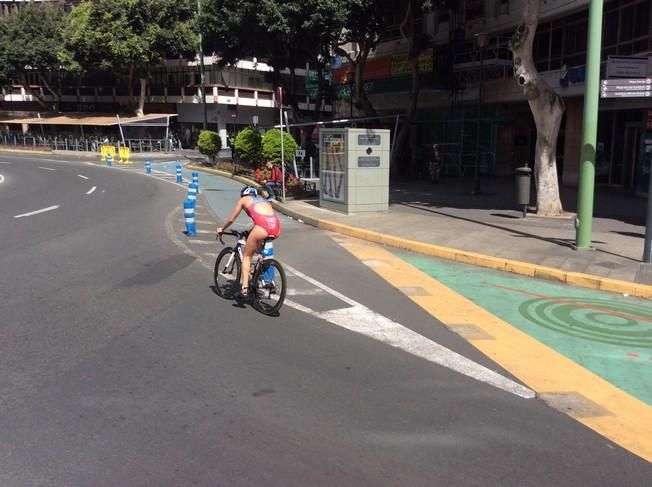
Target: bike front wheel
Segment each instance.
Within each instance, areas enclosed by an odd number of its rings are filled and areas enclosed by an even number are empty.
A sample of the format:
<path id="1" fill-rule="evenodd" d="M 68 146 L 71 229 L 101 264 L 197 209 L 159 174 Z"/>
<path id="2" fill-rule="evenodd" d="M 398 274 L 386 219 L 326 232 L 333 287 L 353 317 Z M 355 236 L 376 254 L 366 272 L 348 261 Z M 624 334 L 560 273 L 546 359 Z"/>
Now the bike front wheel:
<path id="1" fill-rule="evenodd" d="M 238 287 L 240 281 L 241 263 L 239 257 L 233 248 L 224 248 L 219 254 L 216 260 L 214 270 L 214 279 L 215 291 L 220 296 L 229 299 L 233 297 Z"/>
<path id="2" fill-rule="evenodd" d="M 257 310 L 266 315 L 272 315 L 277 314 L 283 304 L 286 294 L 286 276 L 283 268 L 278 260 L 272 259 L 265 259 L 258 268 L 253 278 L 253 305 Z"/>

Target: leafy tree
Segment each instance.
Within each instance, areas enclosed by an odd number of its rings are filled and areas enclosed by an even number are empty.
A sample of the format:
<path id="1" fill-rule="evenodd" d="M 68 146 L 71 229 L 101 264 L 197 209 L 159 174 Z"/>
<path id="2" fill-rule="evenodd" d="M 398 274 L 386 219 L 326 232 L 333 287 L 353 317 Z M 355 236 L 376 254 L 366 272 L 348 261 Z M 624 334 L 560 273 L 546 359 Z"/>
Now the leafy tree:
<path id="1" fill-rule="evenodd" d="M 260 161 L 262 153 L 262 142 L 260 132 L 252 127 L 247 127 L 240 131 L 235 138 L 234 147 L 239 158 L 249 161 L 255 164 Z"/>
<path id="2" fill-rule="evenodd" d="M 61 69 L 60 58 L 63 53 L 63 30 L 65 14 L 60 7 L 52 5 L 39 5 L 29 4 L 16 12 L 0 20 L 0 81 L 17 80 L 39 104 L 48 110 L 58 110 L 62 94 L 62 82 L 64 74 Z M 32 89 L 29 79 L 30 73 L 38 78 L 38 84 L 44 87 L 54 98 L 54 104 L 47 103 L 41 90 Z"/>
<path id="3" fill-rule="evenodd" d="M 220 52 L 222 63 L 230 63 L 245 57 L 256 57 L 263 59 L 275 68 L 271 81 L 284 86 L 287 103 L 292 107 L 294 119 L 301 122 L 303 115 L 299 108 L 299 98 L 297 94 L 301 88 L 296 75 L 296 69 L 305 67 L 306 61 L 322 72 L 330 53 L 330 47 L 341 31 L 347 10 L 343 0 L 260 0 L 256 1 L 208 0 L 203 5 L 203 14 L 200 20 L 200 26 L 205 37 L 207 47 L 213 47 Z M 320 83 L 315 108 L 318 114 L 324 89 L 323 72 L 319 74 Z M 280 72 L 287 68 L 290 73 L 290 77 L 281 77 Z"/>
<path id="4" fill-rule="evenodd" d="M 262 151 L 265 161 L 269 161 L 276 165 L 281 165 L 281 136 L 280 129 L 271 129 L 266 132 L 262 139 Z M 283 141 L 284 157 L 285 163 L 291 162 L 298 146 L 295 140 L 291 134 L 284 132 L 283 137 Z"/>
<path id="5" fill-rule="evenodd" d="M 214 162 L 216 157 L 219 152 L 221 148 L 222 143 L 218 133 L 214 131 L 208 130 L 201 130 L 199 136 L 197 145 L 200 153 L 209 157 L 210 161 Z"/>
<path id="6" fill-rule="evenodd" d="M 65 46 L 69 52 L 68 65 L 87 70 L 111 71 L 127 82 L 129 91 L 129 97 L 133 100 L 133 80 L 140 79 L 140 93 L 136 113 L 142 116 L 149 68 L 154 65 L 160 64 L 164 59 L 182 56 L 194 56 L 197 48 L 197 37 L 194 31 L 195 4 L 190 0 L 86 0 L 73 9 L 65 30 Z"/>

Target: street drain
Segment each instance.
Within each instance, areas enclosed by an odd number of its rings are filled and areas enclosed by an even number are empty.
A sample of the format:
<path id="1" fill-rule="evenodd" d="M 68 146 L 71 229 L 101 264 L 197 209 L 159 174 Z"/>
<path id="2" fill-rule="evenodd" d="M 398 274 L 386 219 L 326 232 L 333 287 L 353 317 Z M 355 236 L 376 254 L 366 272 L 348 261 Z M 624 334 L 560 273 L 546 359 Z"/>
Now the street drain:
<path id="1" fill-rule="evenodd" d="M 538 395 L 544 402 L 552 408 L 576 418 L 589 418 L 613 415 L 609 411 L 580 394 L 576 392 L 568 392 L 566 393 L 542 393 Z"/>
<path id="2" fill-rule="evenodd" d="M 495 339 L 493 336 L 485 332 L 484 330 L 477 326 L 472 324 L 451 324 L 447 326 L 453 331 L 468 340 L 491 340 Z"/>
<path id="3" fill-rule="evenodd" d="M 431 296 L 432 294 L 422 287 L 400 287 L 399 290 L 408 296 Z"/>

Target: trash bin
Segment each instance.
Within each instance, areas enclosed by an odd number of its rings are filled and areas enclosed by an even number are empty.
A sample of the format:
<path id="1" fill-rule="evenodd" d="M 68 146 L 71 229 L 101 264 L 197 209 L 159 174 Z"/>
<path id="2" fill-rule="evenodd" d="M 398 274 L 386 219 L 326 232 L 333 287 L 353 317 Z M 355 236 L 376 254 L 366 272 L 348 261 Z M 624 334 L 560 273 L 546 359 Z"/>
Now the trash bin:
<path id="1" fill-rule="evenodd" d="M 532 171 L 526 164 L 525 166 L 516 168 L 516 179 L 517 199 L 517 203 L 522 209 L 524 218 L 527 214 L 527 207 L 530 202 L 531 175 Z"/>

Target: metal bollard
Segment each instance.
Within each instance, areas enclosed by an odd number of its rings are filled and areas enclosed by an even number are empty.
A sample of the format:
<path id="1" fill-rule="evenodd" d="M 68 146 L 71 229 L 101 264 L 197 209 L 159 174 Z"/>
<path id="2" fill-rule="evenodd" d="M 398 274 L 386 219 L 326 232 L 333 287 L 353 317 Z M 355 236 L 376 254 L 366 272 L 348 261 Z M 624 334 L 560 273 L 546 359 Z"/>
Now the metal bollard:
<path id="1" fill-rule="evenodd" d="M 192 181 L 197 187 L 197 193 L 199 193 L 200 192 L 199 187 L 199 173 L 197 172 L 192 172 Z"/>
<path id="2" fill-rule="evenodd" d="M 182 172 L 182 168 L 180 163 L 178 161 L 176 164 L 176 182 L 178 183 L 182 183 L 183 181 Z"/>
<path id="3" fill-rule="evenodd" d="M 189 199 L 186 199 L 183 204 L 184 206 L 184 216 L 186 228 L 186 235 L 190 237 L 196 236 L 195 210 L 194 206 L 194 202 Z"/>
<path id="4" fill-rule="evenodd" d="M 106 162 L 107 166 L 112 166 L 112 158 L 111 154 L 107 153 L 106 158 Z"/>
<path id="5" fill-rule="evenodd" d="M 146 160 L 145 163 L 146 174 L 151 174 L 151 162 L 150 160 Z"/>
<path id="6" fill-rule="evenodd" d="M 196 203 L 197 196 L 198 192 L 198 189 L 196 183 L 190 183 L 189 185 L 189 189 L 187 198 L 192 201 L 193 207 Z"/>

